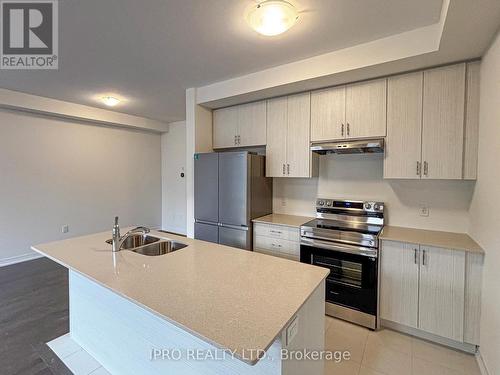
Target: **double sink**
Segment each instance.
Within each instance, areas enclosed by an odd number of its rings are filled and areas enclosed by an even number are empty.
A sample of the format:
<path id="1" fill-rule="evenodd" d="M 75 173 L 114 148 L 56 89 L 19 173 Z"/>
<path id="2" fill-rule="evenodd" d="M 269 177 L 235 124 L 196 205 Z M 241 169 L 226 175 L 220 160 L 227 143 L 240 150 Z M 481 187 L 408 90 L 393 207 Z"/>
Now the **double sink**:
<path id="1" fill-rule="evenodd" d="M 164 255 L 186 247 L 187 245 L 173 240 L 163 239 L 147 234 L 134 234 L 125 239 L 120 249 L 121 250 L 129 250 L 142 255 L 151 256 L 155 256 Z M 109 244 L 112 244 L 112 239 L 105 241 Z"/>

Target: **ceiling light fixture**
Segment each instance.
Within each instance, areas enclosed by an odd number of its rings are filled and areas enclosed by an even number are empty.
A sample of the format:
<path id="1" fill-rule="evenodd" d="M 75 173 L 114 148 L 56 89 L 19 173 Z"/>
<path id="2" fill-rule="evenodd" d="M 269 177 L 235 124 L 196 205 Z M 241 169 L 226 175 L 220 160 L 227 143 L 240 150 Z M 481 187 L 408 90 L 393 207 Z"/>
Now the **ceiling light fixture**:
<path id="1" fill-rule="evenodd" d="M 294 25 L 298 18 L 298 12 L 294 6 L 288 2 L 283 0 L 266 0 L 254 6 L 248 11 L 246 19 L 249 25 L 256 31 L 261 34 L 268 36 L 273 36 L 278 35 L 288 30 Z"/>
<path id="2" fill-rule="evenodd" d="M 101 98 L 102 102 L 106 105 L 111 107 L 115 106 L 120 103 L 120 100 L 114 97 L 110 96 L 105 96 Z"/>

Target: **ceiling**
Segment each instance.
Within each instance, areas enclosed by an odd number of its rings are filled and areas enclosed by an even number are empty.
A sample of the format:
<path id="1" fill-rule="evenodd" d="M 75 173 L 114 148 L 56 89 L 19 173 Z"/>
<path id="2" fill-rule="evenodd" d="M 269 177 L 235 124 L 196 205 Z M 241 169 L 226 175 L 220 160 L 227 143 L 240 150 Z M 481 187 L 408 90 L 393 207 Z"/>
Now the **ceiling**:
<path id="1" fill-rule="evenodd" d="M 300 19 L 296 26 L 283 35 L 271 38 L 258 35 L 247 26 L 243 17 L 246 8 L 256 2 L 251 0 L 65 0 L 59 2 L 60 23 L 59 30 L 59 71 L 0 71 L 0 87 L 92 106 L 104 106 L 95 98 L 105 94 L 113 94 L 126 100 L 113 110 L 169 122 L 185 118 L 185 89 L 204 85 L 362 43 L 436 23 L 440 15 L 443 0 L 289 0 L 300 9 Z"/>

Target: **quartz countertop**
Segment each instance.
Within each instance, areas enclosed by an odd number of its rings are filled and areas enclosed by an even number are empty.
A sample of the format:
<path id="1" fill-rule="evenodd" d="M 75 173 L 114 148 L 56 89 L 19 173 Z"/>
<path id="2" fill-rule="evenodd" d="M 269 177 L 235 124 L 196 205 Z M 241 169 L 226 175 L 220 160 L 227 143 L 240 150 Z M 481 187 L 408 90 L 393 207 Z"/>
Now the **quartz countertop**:
<path id="1" fill-rule="evenodd" d="M 460 233 L 439 231 L 410 228 L 394 226 L 384 226 L 383 230 L 379 237 L 382 240 L 389 240 L 396 241 L 419 244 L 423 245 L 440 247 L 465 251 L 475 253 L 484 254 L 484 250 L 468 235 L 464 233 Z"/>
<path id="2" fill-rule="evenodd" d="M 125 249 L 114 254 L 109 244 L 104 242 L 112 237 L 111 231 L 34 246 L 31 248 L 71 270 L 79 273 L 190 333 L 219 348 L 234 351 L 237 357 L 252 365 L 258 361 L 258 350 L 267 350 L 306 301 L 330 272 L 323 268 L 266 255 L 164 233 L 152 231 L 150 235 L 174 240 L 187 244 L 187 247 L 165 255 L 148 257 Z"/>
<path id="3" fill-rule="evenodd" d="M 280 225 L 292 227 L 299 227 L 304 224 L 314 219 L 314 217 L 297 216 L 293 215 L 281 214 L 270 214 L 259 218 L 253 219 L 253 223 L 260 223 L 276 225 Z"/>

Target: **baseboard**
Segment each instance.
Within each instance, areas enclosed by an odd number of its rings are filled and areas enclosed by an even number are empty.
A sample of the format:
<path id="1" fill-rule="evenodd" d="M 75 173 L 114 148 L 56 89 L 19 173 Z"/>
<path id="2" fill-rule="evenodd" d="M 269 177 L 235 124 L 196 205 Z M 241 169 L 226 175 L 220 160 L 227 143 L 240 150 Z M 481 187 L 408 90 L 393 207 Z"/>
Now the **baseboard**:
<path id="1" fill-rule="evenodd" d="M 482 375 L 490 375 L 480 351 L 480 349 L 479 349 L 476 355 L 476 360 L 478 364 L 481 374 Z"/>
<path id="2" fill-rule="evenodd" d="M 36 259 L 43 257 L 41 254 L 32 252 L 33 253 L 28 253 L 21 255 L 11 257 L 2 259 L 0 259 L 0 267 L 3 267 L 19 263 Z"/>
<path id="3" fill-rule="evenodd" d="M 407 334 L 425 340 L 433 342 L 445 346 L 472 354 L 477 354 L 477 346 L 472 344 L 459 342 L 422 331 L 422 330 L 417 329 L 389 321 L 381 319 L 380 322 L 382 327 L 384 327 Z"/>

